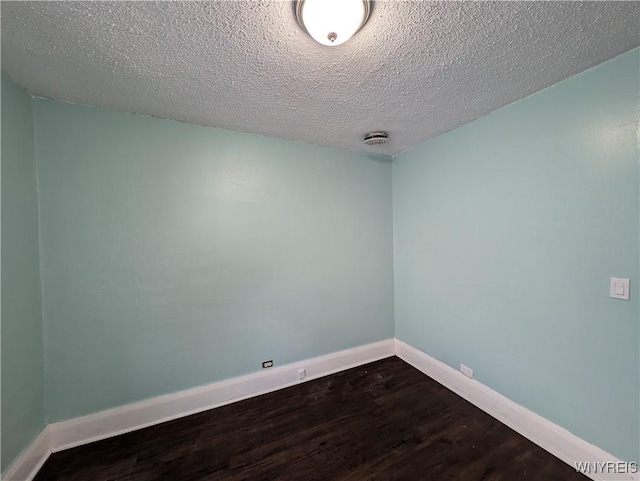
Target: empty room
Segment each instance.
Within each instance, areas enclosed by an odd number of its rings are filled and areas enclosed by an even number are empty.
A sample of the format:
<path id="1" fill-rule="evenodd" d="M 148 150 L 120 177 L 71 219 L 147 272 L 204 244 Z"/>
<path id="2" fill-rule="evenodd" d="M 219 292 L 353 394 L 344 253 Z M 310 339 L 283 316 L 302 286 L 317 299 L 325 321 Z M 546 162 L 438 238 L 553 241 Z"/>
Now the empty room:
<path id="1" fill-rule="evenodd" d="M 1 474 L 5 481 L 339 481 L 640 481 L 640 2 L 612 1 L 218 0 L 214 1 L 1 1 Z"/>

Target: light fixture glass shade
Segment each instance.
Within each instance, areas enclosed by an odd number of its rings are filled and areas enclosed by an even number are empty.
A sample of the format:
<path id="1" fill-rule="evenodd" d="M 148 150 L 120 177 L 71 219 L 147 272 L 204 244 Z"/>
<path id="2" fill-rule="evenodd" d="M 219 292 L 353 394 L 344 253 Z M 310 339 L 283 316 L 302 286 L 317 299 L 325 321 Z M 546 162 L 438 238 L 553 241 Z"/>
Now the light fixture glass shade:
<path id="1" fill-rule="evenodd" d="M 345 42 L 355 34 L 364 24 L 368 18 L 370 6 L 368 0 L 298 0 L 296 7 L 296 13 L 300 24 L 316 41 L 324 45 L 331 46 L 339 45 Z"/>

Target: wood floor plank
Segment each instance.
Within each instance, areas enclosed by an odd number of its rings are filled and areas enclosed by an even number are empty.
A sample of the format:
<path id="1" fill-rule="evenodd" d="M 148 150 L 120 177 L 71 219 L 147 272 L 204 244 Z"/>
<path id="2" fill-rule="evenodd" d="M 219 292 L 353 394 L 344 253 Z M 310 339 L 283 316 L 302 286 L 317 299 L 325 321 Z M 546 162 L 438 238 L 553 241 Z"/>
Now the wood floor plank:
<path id="1" fill-rule="evenodd" d="M 396 357 L 393 357 L 275 392 L 105 440 L 52 454 L 34 481 L 212 481 L 422 481 L 586 481 L 586 477 Z"/>

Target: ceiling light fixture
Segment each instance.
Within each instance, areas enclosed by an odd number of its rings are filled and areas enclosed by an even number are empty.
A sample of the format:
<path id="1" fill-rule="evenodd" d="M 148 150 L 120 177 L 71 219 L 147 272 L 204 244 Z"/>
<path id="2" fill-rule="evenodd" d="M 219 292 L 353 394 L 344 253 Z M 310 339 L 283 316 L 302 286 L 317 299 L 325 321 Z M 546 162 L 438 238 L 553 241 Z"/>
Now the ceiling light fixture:
<path id="1" fill-rule="evenodd" d="M 299 23 L 306 32 L 319 43 L 328 46 L 336 46 L 345 42 L 363 27 L 369 16 L 371 5 L 370 0 L 296 0 L 295 5 L 296 16 Z"/>

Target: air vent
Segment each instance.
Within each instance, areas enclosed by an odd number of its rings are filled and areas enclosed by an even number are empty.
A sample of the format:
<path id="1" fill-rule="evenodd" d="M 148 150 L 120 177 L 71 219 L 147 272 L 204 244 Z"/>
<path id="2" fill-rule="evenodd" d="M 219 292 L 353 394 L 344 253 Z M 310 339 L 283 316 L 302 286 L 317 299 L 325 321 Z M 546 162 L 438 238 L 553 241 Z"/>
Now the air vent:
<path id="1" fill-rule="evenodd" d="M 372 132 L 368 134 L 364 137 L 364 143 L 368 145 L 381 145 L 387 142 L 388 136 L 387 132 L 379 131 L 375 131 L 377 132 Z"/>

